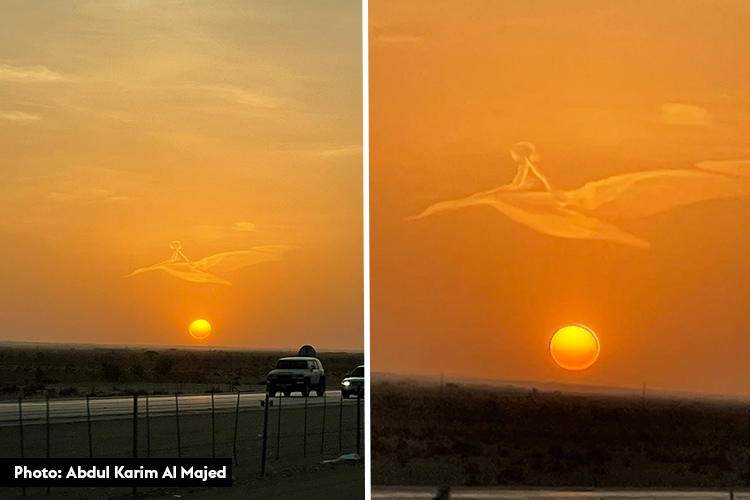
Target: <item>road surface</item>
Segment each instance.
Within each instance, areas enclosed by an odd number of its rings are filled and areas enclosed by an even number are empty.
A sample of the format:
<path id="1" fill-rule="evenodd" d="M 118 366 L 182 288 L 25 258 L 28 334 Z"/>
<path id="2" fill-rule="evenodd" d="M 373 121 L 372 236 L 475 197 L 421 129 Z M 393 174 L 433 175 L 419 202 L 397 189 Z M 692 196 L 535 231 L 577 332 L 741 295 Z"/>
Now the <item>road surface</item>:
<path id="1" fill-rule="evenodd" d="M 133 413 L 133 397 L 91 397 L 89 401 L 89 410 L 92 420 L 119 419 L 131 418 Z M 85 397 L 73 399 L 49 399 L 49 418 L 55 422 L 73 422 L 87 420 L 87 401 Z M 174 415 L 176 408 L 175 395 L 138 396 L 138 413 L 145 417 L 148 403 L 148 416 L 157 416 Z M 178 401 L 180 414 L 210 412 L 212 403 L 210 394 L 178 395 Z M 46 422 L 47 400 L 25 400 L 22 404 L 22 416 L 24 425 L 42 424 Z M 18 425 L 19 421 L 19 406 L 18 401 L 0 403 L 0 427 Z M 227 412 L 236 410 L 238 397 L 237 393 L 218 393 L 213 395 L 215 412 Z M 262 408 L 261 402 L 265 400 L 265 392 L 241 393 L 239 406 L 241 411 Z M 309 407 L 334 404 L 340 404 L 341 395 L 339 390 L 326 391 L 324 397 L 311 396 L 307 398 Z M 282 397 L 271 398 L 272 406 L 304 406 L 306 400 L 300 396 Z M 345 400 L 344 405 L 356 404 L 356 399 Z"/>

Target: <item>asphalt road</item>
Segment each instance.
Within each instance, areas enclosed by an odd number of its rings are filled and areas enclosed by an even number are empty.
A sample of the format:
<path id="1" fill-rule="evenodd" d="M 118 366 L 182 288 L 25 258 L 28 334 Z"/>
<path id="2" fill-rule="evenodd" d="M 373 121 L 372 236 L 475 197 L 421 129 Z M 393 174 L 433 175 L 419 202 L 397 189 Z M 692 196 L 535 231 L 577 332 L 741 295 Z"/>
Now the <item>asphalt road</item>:
<path id="1" fill-rule="evenodd" d="M 133 414 L 133 397 L 109 397 L 93 398 L 89 398 L 89 409 L 92 420 L 121 419 L 130 418 Z M 87 401 L 84 397 L 73 399 L 49 399 L 49 418 L 56 422 L 73 422 L 87 420 Z M 180 414 L 191 413 L 199 413 L 210 411 L 212 403 L 210 394 L 178 395 L 178 401 Z M 22 403 L 22 414 L 24 425 L 43 424 L 46 420 L 47 404 L 46 400 L 29 400 Z M 148 416 L 173 415 L 176 409 L 175 395 L 148 396 Z M 19 425 L 19 408 L 18 401 L 0 403 L 0 426 Z M 217 412 L 236 411 L 238 393 L 216 393 L 214 397 L 214 407 Z M 261 402 L 265 400 L 265 393 L 241 393 L 240 398 L 240 410 L 261 409 Z M 325 397 L 309 396 L 308 407 L 336 404 L 340 404 L 341 393 L 337 390 L 326 391 Z M 272 398 L 272 405 L 299 407 L 304 406 L 305 399 L 297 394 L 290 397 Z M 138 396 L 138 411 L 140 416 L 146 416 L 147 400 L 145 396 Z M 356 399 L 344 400 L 345 405 L 356 404 Z"/>

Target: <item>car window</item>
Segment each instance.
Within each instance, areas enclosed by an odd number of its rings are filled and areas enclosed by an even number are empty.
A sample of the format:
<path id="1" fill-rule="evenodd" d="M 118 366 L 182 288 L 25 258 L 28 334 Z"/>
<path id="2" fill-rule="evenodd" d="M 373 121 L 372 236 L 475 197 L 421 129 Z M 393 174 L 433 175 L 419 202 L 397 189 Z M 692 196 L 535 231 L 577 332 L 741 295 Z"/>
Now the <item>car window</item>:
<path id="1" fill-rule="evenodd" d="M 351 372 L 350 376 L 353 377 L 364 377 L 364 367 L 357 367 Z"/>
<path id="2" fill-rule="evenodd" d="M 296 360 L 292 359 L 284 360 L 283 359 L 277 361 L 276 369 L 307 369 L 308 366 L 306 361 L 302 360 Z"/>

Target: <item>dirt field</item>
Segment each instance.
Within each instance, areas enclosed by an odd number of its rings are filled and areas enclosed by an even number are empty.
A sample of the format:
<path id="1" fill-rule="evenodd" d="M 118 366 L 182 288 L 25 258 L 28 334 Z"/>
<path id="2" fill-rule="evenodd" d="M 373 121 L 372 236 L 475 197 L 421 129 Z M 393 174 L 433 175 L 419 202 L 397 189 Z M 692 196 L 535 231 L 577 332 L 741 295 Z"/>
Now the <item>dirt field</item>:
<path id="1" fill-rule="evenodd" d="M 445 483 L 460 486 L 603 487 L 649 488 L 660 487 L 739 487 L 750 483 L 750 408 L 744 405 L 681 399 L 644 400 L 625 397 L 563 394 L 558 392 L 482 388 L 452 384 L 444 390 L 403 381 L 396 383 L 375 383 L 372 388 L 372 484 L 428 486 Z"/>
<path id="2" fill-rule="evenodd" d="M 45 396 L 78 397 L 87 394 L 110 395 L 137 392 L 164 393 L 230 392 L 232 385 L 248 388 L 263 388 L 267 375 L 279 357 L 296 355 L 298 351 L 259 351 L 220 349 L 205 350 L 172 348 L 113 348 L 80 346 L 44 345 L 40 347 L 0 344 L 0 397 L 14 399 L 22 394 L 28 398 Z M 328 388 L 337 388 L 341 379 L 357 366 L 363 364 L 363 353 L 335 352 L 319 352 L 318 355 L 325 369 Z"/>

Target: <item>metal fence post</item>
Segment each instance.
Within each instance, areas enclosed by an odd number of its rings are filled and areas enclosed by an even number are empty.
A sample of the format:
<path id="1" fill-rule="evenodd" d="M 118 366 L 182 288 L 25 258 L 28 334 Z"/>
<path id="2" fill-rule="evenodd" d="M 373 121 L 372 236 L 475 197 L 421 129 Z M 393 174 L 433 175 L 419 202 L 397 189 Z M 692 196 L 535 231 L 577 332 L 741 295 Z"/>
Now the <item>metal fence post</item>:
<path id="1" fill-rule="evenodd" d="M 342 450 L 342 437 L 343 415 L 343 393 L 340 397 L 340 403 L 339 424 L 339 452 L 343 451 Z"/>
<path id="2" fill-rule="evenodd" d="M 150 422 L 149 399 L 148 392 L 145 397 L 146 397 L 146 427 L 147 449 L 147 458 L 151 458 L 151 451 L 150 428 Z"/>
<path id="3" fill-rule="evenodd" d="M 138 397 L 136 393 L 133 396 L 133 425 L 132 423 L 133 434 L 132 451 L 134 460 L 138 458 Z"/>
<path id="4" fill-rule="evenodd" d="M 281 393 L 279 393 L 278 398 L 278 408 L 277 431 L 277 437 L 276 456 L 276 460 L 279 460 L 280 447 L 281 427 L 281 414 L 282 408 L 281 397 Z"/>
<path id="5" fill-rule="evenodd" d="M 266 391 L 264 407 L 264 423 L 263 432 L 262 453 L 261 472 L 261 476 L 265 476 L 266 457 L 267 447 L 267 431 L 268 427 L 269 405 L 269 396 L 267 391 Z"/>
<path id="6" fill-rule="evenodd" d="M 22 401 L 22 397 L 19 397 L 18 402 L 19 426 L 20 450 L 20 456 L 22 460 L 24 457 L 24 443 L 23 424 Z M 26 487 L 22 485 L 22 496 L 25 497 L 26 495 Z"/>
<path id="7" fill-rule="evenodd" d="M 133 393 L 133 426 L 132 424 L 133 431 L 133 447 L 132 451 L 133 455 L 133 459 L 138 459 L 138 397 L 137 393 Z M 137 488 L 134 483 L 132 487 L 132 494 L 134 498 L 137 494 Z"/>
<path id="8" fill-rule="evenodd" d="M 47 391 L 46 398 L 46 458 L 49 459 L 50 457 L 50 419 L 49 398 L 49 394 Z M 50 488 L 51 487 L 47 486 L 46 491 L 46 495 L 50 495 Z"/>
<path id="9" fill-rule="evenodd" d="M 308 399 L 310 398 L 305 398 L 304 411 L 303 437 L 303 458 L 306 458 L 307 440 L 307 427 L 308 405 Z"/>
<path id="10" fill-rule="evenodd" d="M 211 392 L 211 411 L 212 433 L 212 458 L 216 458 L 215 427 L 215 411 L 214 398 L 214 394 L 215 393 Z"/>
<path id="11" fill-rule="evenodd" d="M 358 456 L 361 456 L 360 451 L 361 451 L 360 446 L 361 446 L 360 442 L 361 436 L 361 402 L 362 400 L 361 395 L 361 391 L 357 398 L 357 415 L 356 444 L 356 452 Z"/>
<path id="12" fill-rule="evenodd" d="M 88 436 L 89 458 L 93 458 L 93 454 L 92 431 L 91 424 L 90 401 L 90 396 L 88 393 L 86 396 L 87 426 Z"/>
<path id="13" fill-rule="evenodd" d="M 22 397 L 19 397 L 18 402 L 18 409 L 19 427 L 20 449 L 20 456 L 22 460 L 24 457 L 24 437 L 23 428 Z"/>
<path id="14" fill-rule="evenodd" d="M 235 416 L 235 421 L 233 441 L 233 454 L 235 465 L 238 465 L 237 450 L 238 421 L 239 417 L 240 399 L 240 391 L 238 388 L 237 393 L 237 400 Z M 265 441 L 264 444 L 265 447 Z"/>
<path id="15" fill-rule="evenodd" d="M 178 395 L 179 394 L 175 393 L 175 403 L 176 413 L 175 411 L 176 419 L 177 442 L 178 448 L 178 458 L 182 458 L 181 445 L 180 431 L 179 416 L 179 410 Z"/>
<path id="16" fill-rule="evenodd" d="M 325 425 L 326 409 L 327 404 L 326 401 L 326 394 L 324 391 L 323 398 L 323 409 L 322 424 L 321 445 L 321 449 L 320 454 L 322 455 L 324 452 L 324 447 L 326 427 Z"/>

